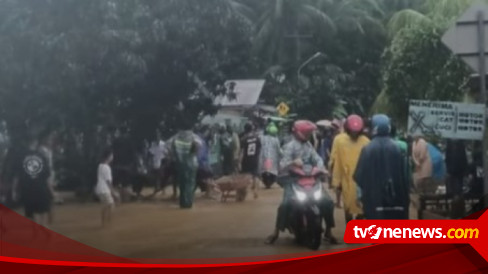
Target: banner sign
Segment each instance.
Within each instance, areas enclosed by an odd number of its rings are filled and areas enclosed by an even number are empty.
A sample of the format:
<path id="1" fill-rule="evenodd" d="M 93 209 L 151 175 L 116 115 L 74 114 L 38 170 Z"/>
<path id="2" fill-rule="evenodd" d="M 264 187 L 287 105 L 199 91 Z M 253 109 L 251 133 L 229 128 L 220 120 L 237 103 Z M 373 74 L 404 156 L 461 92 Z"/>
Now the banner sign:
<path id="1" fill-rule="evenodd" d="M 486 113 L 484 104 L 471 104 L 433 101 L 411 100 L 410 104 L 408 122 L 408 136 L 417 136 L 434 135 L 449 139 L 478 140 L 482 140 L 485 126 L 485 117 Z"/>

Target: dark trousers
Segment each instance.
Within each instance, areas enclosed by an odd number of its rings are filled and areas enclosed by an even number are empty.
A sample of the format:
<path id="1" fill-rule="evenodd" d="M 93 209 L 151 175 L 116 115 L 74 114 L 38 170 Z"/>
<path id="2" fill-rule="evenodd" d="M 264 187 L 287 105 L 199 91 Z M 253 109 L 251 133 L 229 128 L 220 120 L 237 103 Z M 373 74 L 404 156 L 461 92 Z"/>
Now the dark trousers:
<path id="1" fill-rule="evenodd" d="M 465 217 L 465 203 L 463 190 L 463 186 L 464 176 L 462 175 L 450 175 L 447 181 L 447 192 L 448 196 L 453 198 L 452 202 L 451 207 L 450 217 L 454 219 L 459 219 Z"/>
<path id="2" fill-rule="evenodd" d="M 458 196 L 463 194 L 463 186 L 464 176 L 462 175 L 450 175 L 447 181 L 447 194 L 451 196 Z"/>
<path id="3" fill-rule="evenodd" d="M 192 167 L 192 166 L 180 163 L 177 168 L 177 175 L 180 192 L 179 203 L 180 201 L 180 208 L 192 208 L 193 204 L 194 196 L 194 191 L 196 184 L 196 167 Z"/>

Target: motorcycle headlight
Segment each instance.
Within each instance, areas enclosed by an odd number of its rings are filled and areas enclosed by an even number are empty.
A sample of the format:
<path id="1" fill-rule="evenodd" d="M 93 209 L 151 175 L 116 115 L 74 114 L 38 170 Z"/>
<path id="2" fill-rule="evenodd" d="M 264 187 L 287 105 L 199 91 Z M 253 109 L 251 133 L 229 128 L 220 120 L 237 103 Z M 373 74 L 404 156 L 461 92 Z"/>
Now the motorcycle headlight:
<path id="1" fill-rule="evenodd" d="M 302 202 L 303 201 L 305 201 L 307 197 L 306 194 L 306 193 L 300 191 L 296 191 L 296 195 L 298 200 Z"/>
<path id="2" fill-rule="evenodd" d="M 317 199 L 317 201 L 321 199 L 322 195 L 322 191 L 323 190 L 319 189 L 314 192 L 314 197 L 316 201 Z"/>

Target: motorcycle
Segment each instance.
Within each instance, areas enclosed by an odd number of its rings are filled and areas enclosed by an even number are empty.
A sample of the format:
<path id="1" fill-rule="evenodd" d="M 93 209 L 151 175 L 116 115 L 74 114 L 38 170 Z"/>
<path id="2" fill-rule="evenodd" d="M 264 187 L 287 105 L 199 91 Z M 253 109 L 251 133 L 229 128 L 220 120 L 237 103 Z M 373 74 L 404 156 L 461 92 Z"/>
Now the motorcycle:
<path id="1" fill-rule="evenodd" d="M 292 168 L 290 174 L 293 180 L 292 185 L 293 192 L 291 213 L 289 216 L 289 226 L 288 230 L 294 235 L 298 244 L 304 245 L 313 250 L 317 250 L 320 246 L 323 229 L 322 224 L 322 217 L 319 204 L 323 196 L 323 188 L 319 178 L 325 175 L 325 171 L 319 169 L 315 167 L 307 166 L 300 168 Z"/>

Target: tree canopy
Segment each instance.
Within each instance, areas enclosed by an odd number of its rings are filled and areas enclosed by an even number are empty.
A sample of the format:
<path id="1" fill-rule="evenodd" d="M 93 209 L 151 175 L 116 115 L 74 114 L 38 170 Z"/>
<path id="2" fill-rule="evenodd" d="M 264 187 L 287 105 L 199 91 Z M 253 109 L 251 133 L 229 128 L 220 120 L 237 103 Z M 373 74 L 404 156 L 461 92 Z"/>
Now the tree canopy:
<path id="1" fill-rule="evenodd" d="M 458 17 L 474 1 L 468 0 L 452 0 L 432 1 L 428 0 L 415 9 L 404 9 L 393 15 L 387 26 L 390 40 L 390 44 L 385 50 L 383 58 L 384 63 L 383 72 L 383 91 L 377 98 L 372 110 L 386 112 L 393 116 L 402 125 L 406 125 L 408 110 L 408 101 L 412 99 L 420 99 L 454 101 L 459 101 L 468 90 L 467 85 L 471 73 L 467 66 L 444 45 L 441 40 L 442 36 Z"/>
<path id="2" fill-rule="evenodd" d="M 136 127 L 143 124 L 154 129 L 161 121 L 171 125 L 176 110 L 174 106 L 181 102 L 187 106 L 185 112 L 188 119 L 193 120 L 203 111 L 211 111 L 210 96 L 202 92 L 218 93 L 221 84 L 226 78 L 246 73 L 246 64 L 252 62 L 250 54 L 252 26 L 238 14 L 227 1 L 145 1 L 104 1 L 43 0 L 39 1 L 2 1 L 3 10 L 0 44 L 3 53 L 0 67 L 2 80 L 1 93 L 1 110 L 9 125 L 15 125 L 56 123 L 86 131 L 88 127 L 106 123 L 128 123 Z"/>
<path id="3" fill-rule="evenodd" d="M 267 78 L 268 82 L 263 97 L 267 105 L 285 101 L 292 105 L 292 111 L 310 119 L 330 118 L 340 108 L 350 113 L 367 114 L 372 107 L 404 120 L 409 98 L 456 100 L 469 72 L 441 43 L 439 38 L 452 21 L 472 1 L 464 0 L 421 1 L 413 0 L 275 0 L 270 1 L 244 0 L 149 0 L 145 1 L 87 0 L 0 0 L 0 112 L 13 134 L 20 134 L 29 128 L 48 127 L 91 133 L 97 125 L 128 126 L 143 139 L 159 127 L 168 134 L 184 121 L 192 124 L 203 114 L 216 112 L 212 102 L 213 96 L 222 92 L 225 79 Z M 312 60 L 297 73 L 303 63 L 318 52 L 323 57 Z M 185 105 L 184 112 L 175 106 Z"/>

